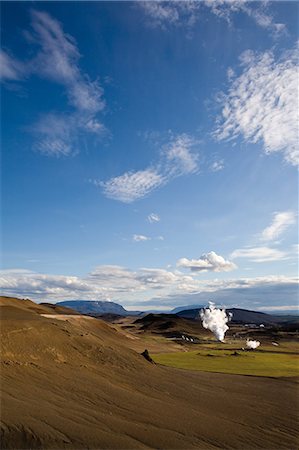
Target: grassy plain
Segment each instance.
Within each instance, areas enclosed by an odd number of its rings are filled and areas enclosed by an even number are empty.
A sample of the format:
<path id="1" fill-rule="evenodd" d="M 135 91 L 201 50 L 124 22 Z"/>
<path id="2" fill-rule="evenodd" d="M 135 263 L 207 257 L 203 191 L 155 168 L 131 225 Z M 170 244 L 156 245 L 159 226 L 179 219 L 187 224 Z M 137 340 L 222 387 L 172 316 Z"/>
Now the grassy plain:
<path id="1" fill-rule="evenodd" d="M 193 346 L 194 350 L 186 352 L 166 353 L 162 353 L 151 355 L 155 362 L 164 365 L 183 369 L 232 374 L 249 375 L 279 378 L 280 377 L 299 377 L 299 356 L 296 352 L 297 347 L 291 342 L 289 344 L 284 342 L 283 348 L 279 347 L 264 346 L 254 351 L 245 351 L 237 349 L 235 345 L 231 345 L 219 344 L 219 348 L 215 345 L 207 345 L 203 346 L 199 345 Z"/>

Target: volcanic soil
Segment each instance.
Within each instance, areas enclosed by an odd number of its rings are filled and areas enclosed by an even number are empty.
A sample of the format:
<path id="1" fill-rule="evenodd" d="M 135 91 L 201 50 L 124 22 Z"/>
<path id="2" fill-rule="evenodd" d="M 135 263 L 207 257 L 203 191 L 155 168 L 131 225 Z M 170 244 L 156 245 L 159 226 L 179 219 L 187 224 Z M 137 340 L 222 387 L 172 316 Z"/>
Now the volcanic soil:
<path id="1" fill-rule="evenodd" d="M 130 347 L 132 340 L 101 320 L 55 309 L 45 305 L 38 305 L 28 300 L 1 298 L 0 302 L 2 346 L 1 375 L 1 440 L 3 449 L 140 449 L 144 448 L 161 449 L 276 449 L 294 449 L 298 447 L 297 408 L 297 384 L 288 380 L 188 371 L 152 364 Z"/>

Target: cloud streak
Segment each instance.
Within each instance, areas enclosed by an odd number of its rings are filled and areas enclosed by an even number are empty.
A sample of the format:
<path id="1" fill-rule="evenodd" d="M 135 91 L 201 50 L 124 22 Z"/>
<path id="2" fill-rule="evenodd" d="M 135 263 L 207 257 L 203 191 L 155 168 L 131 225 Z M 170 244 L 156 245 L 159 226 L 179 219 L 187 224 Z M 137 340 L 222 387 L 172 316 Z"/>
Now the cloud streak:
<path id="1" fill-rule="evenodd" d="M 286 230 L 290 226 L 296 223 L 296 217 L 294 211 L 286 211 L 284 212 L 279 212 L 274 214 L 273 219 L 271 224 L 262 231 L 261 236 L 261 241 L 271 241 L 276 239 L 282 235 Z"/>
<path id="2" fill-rule="evenodd" d="M 153 28 L 159 28 L 166 31 L 172 28 L 183 27 L 189 31 L 193 29 L 197 22 L 201 20 L 203 14 L 207 9 L 219 18 L 224 20 L 230 25 L 233 23 L 235 14 L 244 14 L 250 18 L 260 27 L 270 31 L 275 37 L 284 32 L 286 28 L 284 24 L 276 22 L 274 17 L 269 11 L 265 2 L 253 2 L 242 0 L 207 0 L 203 1 L 193 0 L 185 1 L 146 1 L 138 2 L 138 6 L 142 11 L 145 16 L 147 25 Z"/>
<path id="3" fill-rule="evenodd" d="M 261 143 L 266 154 L 281 153 L 286 162 L 296 166 L 299 160 L 298 145 L 298 94 L 298 48 L 283 52 L 280 58 L 276 59 L 273 52 L 255 53 L 251 51 L 244 52 L 241 56 L 241 67 L 243 71 L 240 76 L 232 80 L 228 93 L 221 98 L 222 113 L 214 135 L 218 141 L 234 139 L 242 135 L 246 142 Z"/>
<path id="4" fill-rule="evenodd" d="M 273 214 L 273 219 L 270 225 L 263 230 L 258 236 L 258 244 L 262 241 L 265 245 L 246 246 L 246 247 L 237 249 L 232 252 L 230 256 L 231 259 L 247 259 L 255 263 L 272 262 L 294 258 L 298 254 L 298 249 L 296 245 L 291 246 L 289 249 L 280 250 L 269 246 L 271 242 L 281 237 L 288 227 L 296 223 L 296 214 L 292 211 L 285 211 L 283 212 L 278 212 Z"/>
<path id="5" fill-rule="evenodd" d="M 206 7 L 210 8 L 210 11 L 218 17 L 225 20 L 232 25 L 234 14 L 241 13 L 251 18 L 258 26 L 271 32 L 276 37 L 286 31 L 285 25 L 276 21 L 272 14 L 269 11 L 265 2 L 255 2 L 243 0 L 205 0 L 204 3 Z"/>
<path id="6" fill-rule="evenodd" d="M 69 105 L 73 108 L 73 112 L 63 113 L 51 112 L 40 117 L 30 129 L 36 139 L 35 149 L 49 156 L 66 156 L 76 153 L 78 149 L 77 143 L 81 132 L 91 133 L 99 136 L 105 131 L 105 127 L 99 120 L 97 116 L 105 107 L 105 102 L 103 98 L 103 90 L 98 81 L 91 81 L 87 74 L 83 73 L 79 66 L 80 53 L 73 37 L 64 32 L 61 24 L 48 13 L 35 10 L 31 10 L 32 32 L 26 34 L 28 41 L 38 47 L 37 53 L 30 60 L 22 62 L 2 51 L 0 56 L 2 80 L 20 81 L 34 74 L 62 86 L 65 90 Z"/>
<path id="7" fill-rule="evenodd" d="M 150 224 L 151 223 L 156 223 L 160 221 L 160 217 L 159 215 L 155 213 L 152 213 L 147 216 L 147 219 Z"/>
<path id="8" fill-rule="evenodd" d="M 218 160 L 220 161 L 214 161 L 210 166 L 210 170 L 213 172 L 217 172 L 223 170 L 225 166 L 223 160 Z"/>
<path id="9" fill-rule="evenodd" d="M 22 63 L 11 56 L 6 52 L 4 50 L 0 50 L 0 77 L 1 81 L 17 81 L 23 79 L 26 73 L 26 68 Z"/>
<path id="10" fill-rule="evenodd" d="M 131 203 L 147 196 L 153 191 L 162 186 L 166 181 L 165 177 L 154 168 L 148 168 L 148 169 L 132 172 L 127 172 L 122 175 L 112 178 L 104 182 L 102 181 L 95 181 L 94 185 L 101 187 L 104 194 L 107 198 L 113 199 L 125 203 Z"/>
<path id="11" fill-rule="evenodd" d="M 126 203 L 131 203 L 147 196 L 154 191 L 178 177 L 194 173 L 198 170 L 198 153 L 193 149 L 197 146 L 197 141 L 187 134 L 183 133 L 173 138 L 161 148 L 158 162 L 142 170 L 126 172 L 119 176 L 113 177 L 106 181 L 98 180 L 92 181 L 95 185 L 101 188 L 103 193 L 106 197 Z"/>
<path id="12" fill-rule="evenodd" d="M 147 236 L 134 234 L 132 239 L 134 240 L 132 241 L 139 242 L 151 240 L 151 238 Z"/>
<path id="13" fill-rule="evenodd" d="M 231 257 L 233 259 L 243 258 L 258 263 L 275 261 L 284 260 L 289 258 L 289 254 L 287 252 L 272 248 L 263 246 L 257 247 L 245 248 L 237 249 L 232 252 Z"/>
<path id="14" fill-rule="evenodd" d="M 66 88 L 70 104 L 77 110 L 93 114 L 101 110 L 105 107 L 105 103 L 102 97 L 103 93 L 102 89 L 98 83 L 90 81 L 87 75 L 82 73 L 78 64 L 80 54 L 75 41 L 72 37 L 64 32 L 59 22 L 53 18 L 47 13 L 39 11 L 33 10 L 32 15 L 33 40 L 40 46 L 40 50 L 30 64 L 32 70 L 39 75 L 62 85 Z"/>

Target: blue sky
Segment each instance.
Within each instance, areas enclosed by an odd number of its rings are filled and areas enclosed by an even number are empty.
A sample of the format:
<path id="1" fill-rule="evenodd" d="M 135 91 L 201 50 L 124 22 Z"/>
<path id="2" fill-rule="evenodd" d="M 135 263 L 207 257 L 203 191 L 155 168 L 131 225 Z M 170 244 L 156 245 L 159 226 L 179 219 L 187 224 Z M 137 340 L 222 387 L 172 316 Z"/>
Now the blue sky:
<path id="1" fill-rule="evenodd" d="M 216 0 L 176 2 L 2 2 L 1 34 L 2 126 L 2 256 L 1 289 L 5 294 L 55 302 L 66 299 L 117 300 L 128 308 L 166 308 L 212 300 L 222 304 L 258 309 L 293 309 L 297 308 L 298 98 L 298 2 L 225 2 Z"/>

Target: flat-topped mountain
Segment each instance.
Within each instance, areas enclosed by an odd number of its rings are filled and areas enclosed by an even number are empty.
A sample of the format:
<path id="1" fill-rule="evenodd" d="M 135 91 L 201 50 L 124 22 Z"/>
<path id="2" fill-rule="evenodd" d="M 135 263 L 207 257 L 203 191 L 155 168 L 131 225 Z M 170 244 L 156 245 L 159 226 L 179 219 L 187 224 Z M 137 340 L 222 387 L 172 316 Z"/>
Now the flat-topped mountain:
<path id="1" fill-rule="evenodd" d="M 162 335 L 166 337 L 174 337 L 181 338 L 183 334 L 187 337 L 197 337 L 203 335 L 209 335 L 209 332 L 202 327 L 201 321 L 198 320 L 186 319 L 174 314 L 156 314 L 150 313 L 134 321 L 134 325 L 138 327 L 139 331 L 143 331 Z"/>
<path id="2" fill-rule="evenodd" d="M 109 301 L 98 301 L 76 300 L 69 301 L 64 301 L 56 303 L 56 305 L 64 306 L 75 310 L 82 314 L 102 314 L 111 313 L 121 315 L 126 315 L 131 314 L 127 310 L 120 305 L 116 303 Z"/>

